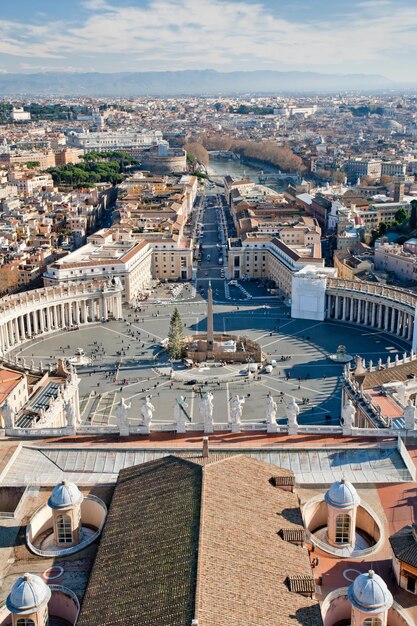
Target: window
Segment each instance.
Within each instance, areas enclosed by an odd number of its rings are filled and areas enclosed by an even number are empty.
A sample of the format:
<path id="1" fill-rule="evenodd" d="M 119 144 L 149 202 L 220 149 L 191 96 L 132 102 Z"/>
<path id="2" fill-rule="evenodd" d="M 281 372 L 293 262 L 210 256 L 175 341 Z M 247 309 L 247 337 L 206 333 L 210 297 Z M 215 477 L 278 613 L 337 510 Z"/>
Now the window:
<path id="1" fill-rule="evenodd" d="M 345 514 L 341 514 L 336 517 L 336 523 L 335 542 L 341 544 L 348 543 L 350 538 L 350 526 L 351 520 L 349 515 Z"/>
<path id="2" fill-rule="evenodd" d="M 364 622 L 363 621 L 363 626 L 382 626 L 382 622 L 380 618 L 376 618 L 372 617 L 370 618 L 366 618 Z"/>
<path id="3" fill-rule="evenodd" d="M 24 618 L 21 618 L 17 620 L 16 625 L 19 626 L 34 626 L 34 624 L 33 620 Z"/>
<path id="4" fill-rule="evenodd" d="M 58 515 L 56 521 L 57 527 L 57 531 L 58 543 L 61 544 L 72 543 L 73 540 L 71 526 L 71 518 L 67 515 Z"/>

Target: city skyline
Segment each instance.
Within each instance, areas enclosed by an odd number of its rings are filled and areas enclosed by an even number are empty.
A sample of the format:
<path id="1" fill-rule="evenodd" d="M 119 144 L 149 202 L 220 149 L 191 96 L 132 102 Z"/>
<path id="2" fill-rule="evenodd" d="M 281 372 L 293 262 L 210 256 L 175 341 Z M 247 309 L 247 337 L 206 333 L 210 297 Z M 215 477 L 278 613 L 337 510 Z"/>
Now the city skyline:
<path id="1" fill-rule="evenodd" d="M 149 0 L 76 0 L 70 13 L 65 5 L 46 0 L 33 3 L 25 0 L 3 7 L 0 22 L 0 73 L 30 73 L 39 71 L 84 72 L 155 71 L 193 69 L 214 69 L 218 71 L 253 70 L 311 71 L 346 74 L 350 73 L 381 74 L 395 81 L 412 83 L 412 63 L 417 47 L 417 11 L 412 0 L 355 0 L 351 2 L 322 0 L 313 3 L 302 0 L 292 3 L 286 0 L 278 3 L 267 0 L 201 0 L 198 4 L 189 0 Z"/>

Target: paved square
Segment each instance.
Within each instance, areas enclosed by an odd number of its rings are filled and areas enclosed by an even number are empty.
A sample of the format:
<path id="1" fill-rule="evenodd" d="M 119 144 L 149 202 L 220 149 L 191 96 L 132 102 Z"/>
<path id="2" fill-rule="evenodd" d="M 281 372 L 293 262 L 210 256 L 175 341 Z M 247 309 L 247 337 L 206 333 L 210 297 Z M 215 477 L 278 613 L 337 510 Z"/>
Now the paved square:
<path id="1" fill-rule="evenodd" d="M 339 344 L 344 344 L 348 353 L 377 361 L 407 350 L 410 346 L 398 339 L 368 328 L 332 322 L 316 322 L 290 319 L 288 309 L 279 299 L 245 300 L 227 301 L 224 281 L 216 278 L 212 281 L 216 302 L 214 309 L 214 331 L 245 335 L 260 342 L 269 359 L 278 361 L 271 374 L 262 373 L 249 382 L 242 377 L 226 382 L 204 384 L 210 370 L 201 367 L 186 371 L 189 381 L 198 380 L 198 385 L 170 380 L 171 365 L 159 342 L 167 336 L 170 316 L 175 305 L 179 308 L 187 333 L 204 332 L 206 328 L 206 279 L 197 279 L 197 296 L 189 284 L 181 291 L 176 302 L 169 301 L 166 286 L 157 299 L 160 303 L 145 303 L 137 313 L 130 307 L 124 307 L 125 320 L 85 326 L 75 331 L 64 331 L 41 336 L 12 353 L 36 364 L 52 362 L 59 356 L 73 357 L 77 348 L 83 348 L 87 356 L 96 358 L 91 365 L 79 367 L 81 412 L 83 423 L 100 425 L 115 424 L 114 405 L 123 397 L 131 403 L 129 418 L 133 424 L 140 424 L 140 407 L 145 396 L 150 393 L 155 407 L 154 422 L 172 421 L 176 396 L 185 395 L 193 422 L 200 422 L 198 399 L 200 389 L 211 389 L 214 394 L 214 422 L 228 422 L 230 397 L 236 393 L 246 398 L 242 421 L 264 422 L 267 394 L 272 393 L 277 402 L 279 423 L 284 423 L 285 406 L 292 395 L 300 405 L 299 423 L 304 424 L 338 424 L 340 415 L 342 366 L 331 362 L 327 355 L 336 351 Z M 231 368 L 227 366 L 223 370 L 225 376 L 230 377 Z"/>

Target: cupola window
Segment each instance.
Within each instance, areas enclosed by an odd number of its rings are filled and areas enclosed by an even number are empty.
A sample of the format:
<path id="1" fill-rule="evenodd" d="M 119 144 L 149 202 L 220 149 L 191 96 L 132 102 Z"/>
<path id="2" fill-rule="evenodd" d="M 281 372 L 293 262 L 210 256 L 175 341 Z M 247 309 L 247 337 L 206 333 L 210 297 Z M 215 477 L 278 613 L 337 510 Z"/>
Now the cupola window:
<path id="1" fill-rule="evenodd" d="M 72 543 L 73 539 L 72 534 L 71 519 L 69 515 L 59 515 L 56 520 L 57 528 L 57 538 L 59 544 L 63 544 Z"/>
<path id="2" fill-rule="evenodd" d="M 350 537 L 350 526 L 351 520 L 349 515 L 345 514 L 340 514 L 336 517 L 335 540 L 337 544 L 349 543 Z"/>

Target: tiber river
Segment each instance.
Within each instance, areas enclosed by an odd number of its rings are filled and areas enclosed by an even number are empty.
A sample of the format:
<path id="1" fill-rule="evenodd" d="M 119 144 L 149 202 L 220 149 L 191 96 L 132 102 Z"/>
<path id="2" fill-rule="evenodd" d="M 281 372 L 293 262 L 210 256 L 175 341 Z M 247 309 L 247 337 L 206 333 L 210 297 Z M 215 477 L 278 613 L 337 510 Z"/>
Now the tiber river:
<path id="1" fill-rule="evenodd" d="M 278 171 L 277 169 L 270 166 L 261 167 L 261 166 L 256 167 L 242 163 L 238 160 L 230 160 L 211 158 L 210 159 L 208 170 L 209 174 L 223 177 L 227 175 L 234 177 L 243 177 L 248 178 L 256 182 L 259 182 L 259 175 L 262 170 L 273 173 Z M 271 188 L 280 191 L 282 190 L 287 186 L 281 182 L 276 185 L 268 184 Z"/>

